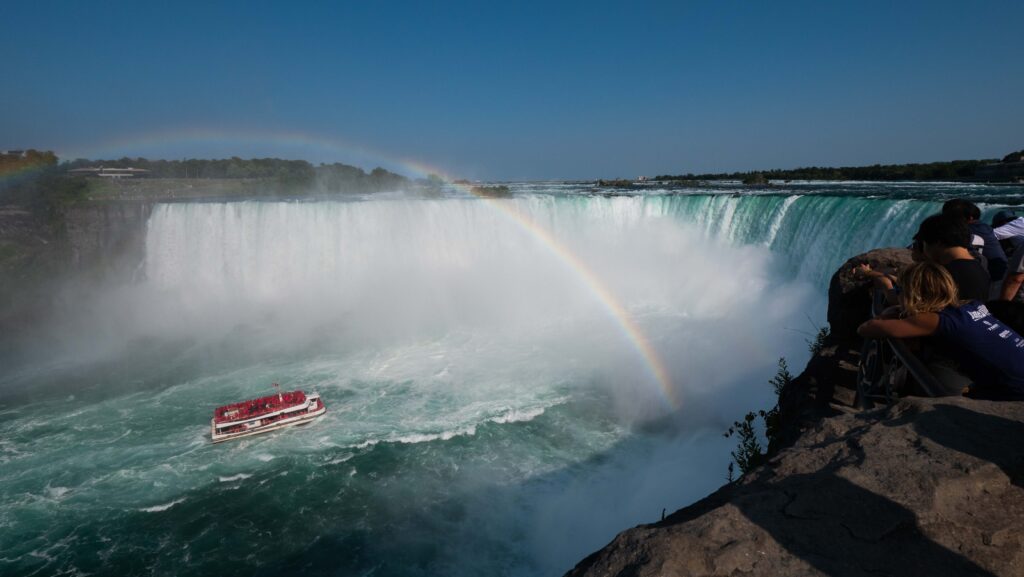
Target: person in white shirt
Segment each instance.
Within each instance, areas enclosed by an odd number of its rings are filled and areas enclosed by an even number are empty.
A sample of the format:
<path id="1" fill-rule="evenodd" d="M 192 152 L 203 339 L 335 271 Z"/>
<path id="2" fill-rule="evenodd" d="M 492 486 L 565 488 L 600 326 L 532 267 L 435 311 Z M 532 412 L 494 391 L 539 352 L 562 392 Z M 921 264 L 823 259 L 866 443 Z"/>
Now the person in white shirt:
<path id="1" fill-rule="evenodd" d="M 1002 240 L 1017 237 L 1024 237 L 1024 217 L 1018 217 L 997 227 L 994 227 L 993 232 L 997 239 Z"/>

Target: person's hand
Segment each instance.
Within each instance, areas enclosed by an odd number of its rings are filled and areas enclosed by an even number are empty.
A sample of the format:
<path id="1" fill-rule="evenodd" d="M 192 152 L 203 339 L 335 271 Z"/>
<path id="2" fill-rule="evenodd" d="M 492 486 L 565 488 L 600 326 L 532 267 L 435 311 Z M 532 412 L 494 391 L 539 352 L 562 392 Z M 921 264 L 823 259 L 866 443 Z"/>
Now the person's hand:
<path id="1" fill-rule="evenodd" d="M 863 278 L 868 276 L 872 269 L 869 263 L 863 263 L 858 265 L 853 268 L 853 273 L 855 277 L 859 278 Z"/>

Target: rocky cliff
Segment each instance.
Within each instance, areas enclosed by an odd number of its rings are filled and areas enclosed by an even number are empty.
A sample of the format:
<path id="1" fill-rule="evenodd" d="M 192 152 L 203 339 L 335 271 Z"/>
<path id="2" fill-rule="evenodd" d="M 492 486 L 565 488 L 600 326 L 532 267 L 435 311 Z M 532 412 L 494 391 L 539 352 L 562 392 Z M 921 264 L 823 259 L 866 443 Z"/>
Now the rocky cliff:
<path id="1" fill-rule="evenodd" d="M 81 291 L 132 280 L 144 257 L 146 226 L 153 204 L 148 202 L 107 201 L 70 203 L 48 212 L 12 205 L 0 206 L 0 364 L 16 347 L 16 343 L 51 318 L 60 316 L 76 306 Z"/>
<path id="2" fill-rule="evenodd" d="M 94 202 L 71 205 L 65 209 L 62 216 L 63 232 L 66 241 L 70 263 L 74 269 L 80 270 L 92 267 L 102 267 L 106 273 L 130 274 L 144 258 L 144 250 L 146 226 L 154 203 L 143 201 L 136 202 L 127 201 L 123 202 Z"/>
<path id="3" fill-rule="evenodd" d="M 1024 575 L 1024 403 L 999 403 L 949 398 L 941 399 L 904 399 L 891 408 L 854 415 L 843 415 L 822 420 L 764 466 L 658 523 L 628 530 L 569 572 L 570 576 L 811 575 Z"/>
<path id="4" fill-rule="evenodd" d="M 639 526 L 621 533 L 608 545 L 579 563 L 568 575 L 576 577 L 788 575 L 1024 575 L 1024 403 L 997 403 L 959 398 L 927 399 L 907 398 L 890 407 L 859 413 L 850 409 L 859 349 L 855 326 L 867 317 L 869 297 L 865 284 L 849 275 L 849 268 L 860 262 L 870 262 L 875 269 L 897 270 L 909 262 L 909 250 L 881 249 L 850 259 L 833 276 L 829 292 L 829 320 L 833 331 L 827 347 L 812 359 L 803 373 L 781 392 L 779 403 L 781 430 L 772 447 L 775 454 L 767 463 L 704 499 L 655 524 Z"/>
<path id="5" fill-rule="evenodd" d="M 46 213 L 24 206 L 10 205 L 0 206 L 0 270 L 10 279 L 30 276 L 34 269 L 45 268 L 48 275 L 54 276 L 60 273 L 79 272 L 93 267 L 132 266 L 140 262 L 144 254 L 144 238 L 146 226 L 153 203 L 145 201 L 98 201 L 69 203 Z"/>

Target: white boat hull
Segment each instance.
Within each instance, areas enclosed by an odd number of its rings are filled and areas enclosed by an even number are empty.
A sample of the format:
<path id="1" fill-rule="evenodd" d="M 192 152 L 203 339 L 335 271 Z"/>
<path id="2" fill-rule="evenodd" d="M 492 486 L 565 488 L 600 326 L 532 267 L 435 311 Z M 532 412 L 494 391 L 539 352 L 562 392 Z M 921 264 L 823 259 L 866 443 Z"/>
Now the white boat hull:
<path id="1" fill-rule="evenodd" d="M 294 417 L 280 420 L 270 424 L 232 433 L 217 433 L 215 424 L 211 420 L 211 436 L 213 443 L 217 443 L 264 433 L 284 428 L 305 424 L 310 422 L 326 412 L 326 407 L 321 403 L 320 408 L 312 412 L 303 413 Z"/>

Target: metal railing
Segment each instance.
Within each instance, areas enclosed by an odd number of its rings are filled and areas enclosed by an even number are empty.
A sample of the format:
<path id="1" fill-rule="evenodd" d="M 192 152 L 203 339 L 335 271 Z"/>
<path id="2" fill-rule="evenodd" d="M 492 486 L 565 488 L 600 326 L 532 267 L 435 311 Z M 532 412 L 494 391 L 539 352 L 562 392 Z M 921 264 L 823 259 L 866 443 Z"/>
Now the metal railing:
<path id="1" fill-rule="evenodd" d="M 913 377 L 923 394 L 929 397 L 940 396 L 943 389 L 938 380 L 928 368 L 907 346 L 903 339 L 865 339 L 858 371 L 856 406 L 863 409 L 871 408 L 873 400 L 881 400 L 888 404 L 893 403 L 896 397 L 896 388 L 905 377 L 902 368 Z M 884 293 L 875 290 L 872 308 L 873 317 L 880 315 L 885 308 Z"/>
<path id="2" fill-rule="evenodd" d="M 925 395 L 929 397 L 934 397 L 941 396 L 941 392 L 943 388 L 937 379 L 922 361 L 910 351 L 905 342 L 899 339 L 886 339 L 885 341 L 899 360 L 916 381 L 918 386 Z"/>

